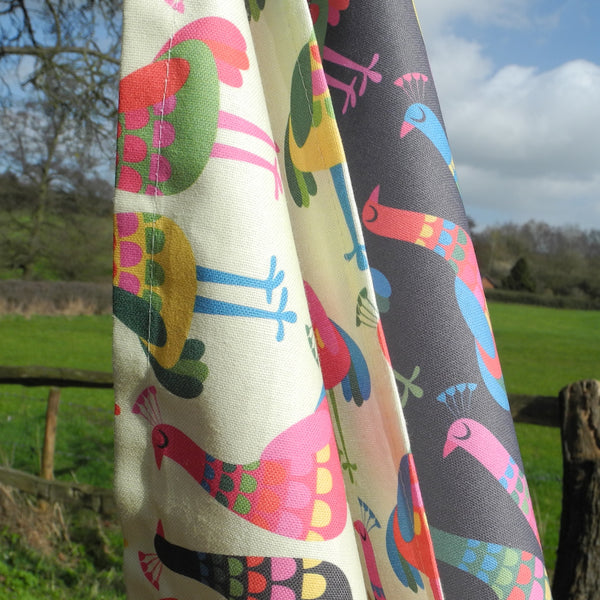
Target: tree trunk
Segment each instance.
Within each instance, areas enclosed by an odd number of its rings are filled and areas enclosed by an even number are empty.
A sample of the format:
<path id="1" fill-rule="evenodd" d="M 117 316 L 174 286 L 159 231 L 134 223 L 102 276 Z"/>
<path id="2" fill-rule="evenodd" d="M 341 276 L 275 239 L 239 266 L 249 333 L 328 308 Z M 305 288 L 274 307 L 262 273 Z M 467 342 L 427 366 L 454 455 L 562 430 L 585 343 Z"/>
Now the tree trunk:
<path id="1" fill-rule="evenodd" d="M 553 587 L 554 600 L 589 600 L 600 599 L 600 381 L 588 380 L 570 384 L 560 392 L 559 399 L 562 426 L 561 431 L 564 467 L 563 476 L 563 499 L 559 545 Z"/>

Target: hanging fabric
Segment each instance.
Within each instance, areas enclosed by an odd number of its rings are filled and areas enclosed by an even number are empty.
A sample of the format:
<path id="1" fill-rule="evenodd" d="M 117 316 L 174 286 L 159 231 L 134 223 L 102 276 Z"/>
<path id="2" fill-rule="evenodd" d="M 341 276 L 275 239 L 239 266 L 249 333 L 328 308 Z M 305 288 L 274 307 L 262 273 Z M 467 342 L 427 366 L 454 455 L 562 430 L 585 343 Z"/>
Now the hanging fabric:
<path id="1" fill-rule="evenodd" d="M 117 153 L 114 251 L 115 489 L 125 536 L 125 577 L 129 597 L 163 600 L 226 599 L 286 600 L 449 599 L 550 600 L 549 585 L 482 287 L 439 105 L 412 0 L 350 0 L 125 0 Z"/>

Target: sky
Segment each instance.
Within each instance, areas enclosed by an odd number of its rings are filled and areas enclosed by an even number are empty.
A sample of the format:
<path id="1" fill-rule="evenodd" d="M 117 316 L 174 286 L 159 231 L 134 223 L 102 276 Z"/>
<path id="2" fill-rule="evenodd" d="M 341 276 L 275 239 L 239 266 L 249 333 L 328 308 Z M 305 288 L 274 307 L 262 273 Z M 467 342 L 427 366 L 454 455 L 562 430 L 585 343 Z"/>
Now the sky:
<path id="1" fill-rule="evenodd" d="M 532 219 L 556 226 L 575 225 L 587 230 L 600 228 L 600 1 L 589 0 L 414 0 L 422 28 L 467 214 L 475 221 L 477 230 L 507 222 L 524 223 Z"/>

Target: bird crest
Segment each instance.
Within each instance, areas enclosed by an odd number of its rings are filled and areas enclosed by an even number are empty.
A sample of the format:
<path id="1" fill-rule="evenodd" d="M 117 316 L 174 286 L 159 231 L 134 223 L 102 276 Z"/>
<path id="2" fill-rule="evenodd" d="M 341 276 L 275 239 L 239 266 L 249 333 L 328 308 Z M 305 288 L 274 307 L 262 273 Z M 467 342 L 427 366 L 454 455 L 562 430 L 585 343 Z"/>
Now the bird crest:
<path id="1" fill-rule="evenodd" d="M 379 521 L 372 510 L 361 498 L 358 498 L 358 502 L 360 507 L 362 524 L 364 525 L 366 533 L 370 532 L 373 528 L 381 528 L 381 525 Z"/>
<path id="2" fill-rule="evenodd" d="M 407 96 L 411 101 L 411 103 L 418 103 L 422 102 L 425 96 L 425 86 L 429 79 L 427 75 L 421 73 L 413 72 L 411 73 L 406 73 L 394 81 L 395 85 L 403 89 Z"/>
<path id="3" fill-rule="evenodd" d="M 472 399 L 473 393 L 477 387 L 477 383 L 459 383 L 449 387 L 437 396 L 437 400 L 444 404 L 454 419 L 459 419 L 469 414 L 472 404 Z"/>
<path id="4" fill-rule="evenodd" d="M 155 427 L 163 422 L 157 398 L 157 391 L 154 386 L 150 386 L 142 391 L 138 397 L 132 408 L 132 413 L 142 416 L 151 426 Z"/>

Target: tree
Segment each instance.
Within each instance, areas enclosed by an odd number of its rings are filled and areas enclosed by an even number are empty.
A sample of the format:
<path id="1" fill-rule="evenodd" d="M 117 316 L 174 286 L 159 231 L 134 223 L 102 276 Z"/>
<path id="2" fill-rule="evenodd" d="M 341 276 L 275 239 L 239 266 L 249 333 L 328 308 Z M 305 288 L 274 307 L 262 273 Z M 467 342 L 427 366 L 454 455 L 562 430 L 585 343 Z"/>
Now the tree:
<path id="1" fill-rule="evenodd" d="M 520 257 L 512 268 L 509 275 L 503 280 L 503 286 L 508 289 L 519 291 L 535 292 L 536 286 L 535 281 L 532 276 L 527 260 L 523 257 Z"/>
<path id="2" fill-rule="evenodd" d="M 25 279 L 40 275 L 33 268 L 41 257 L 51 256 L 54 250 L 48 247 L 49 231 L 57 225 L 56 216 L 70 207 L 86 214 L 90 211 L 80 205 L 85 193 L 93 204 L 99 195 L 93 190 L 107 191 L 106 179 L 112 176 L 121 25 L 121 0 L 0 0 L 0 130 L 3 140 L 0 150 L 0 167 L 17 180 L 20 186 L 11 186 L 27 202 L 21 203 L 2 195 L 3 227 L 10 227 L 5 239 L 13 240 L 5 256 L 13 269 L 18 268 Z M 108 207 L 105 196 L 99 202 Z"/>
<path id="3" fill-rule="evenodd" d="M 10 166 L 10 173 L 20 184 L 21 203 L 9 198 L 4 206 L 0 205 L 4 215 L 3 226 L 9 229 L 4 237 L 11 240 L 9 247 L 3 249 L 4 257 L 13 268 L 18 267 L 24 280 L 36 277 L 35 266 L 41 258 L 53 253 L 48 244 L 52 239 L 49 229 L 64 228 L 62 243 L 69 233 L 65 224 L 69 219 L 68 213 L 82 212 L 88 214 L 90 210 L 73 202 L 74 198 L 81 199 L 82 193 L 89 195 L 90 203 L 97 195 L 88 183 L 95 181 L 94 188 L 106 191 L 109 184 L 99 185 L 93 169 L 100 161 L 98 153 L 91 150 L 87 137 L 81 135 L 81 130 L 73 120 L 69 107 L 63 105 L 55 106 L 46 97 L 37 102 L 29 101 L 21 110 L 4 112 L 0 117 L 0 131 L 5 142 L 0 153 Z M 106 206 L 110 206 L 105 197 L 100 202 Z M 64 218 L 56 220 L 62 214 Z"/>
<path id="4" fill-rule="evenodd" d="M 56 107 L 69 107 L 72 118 L 88 131 L 105 137 L 107 121 L 113 121 L 116 106 L 121 26 L 121 0 L 0 0 L 0 14 L 3 24 L 0 28 L 0 80 L 2 84 L 0 95 L 4 106 L 10 105 L 15 98 L 34 90 L 42 93 L 50 104 Z"/>

